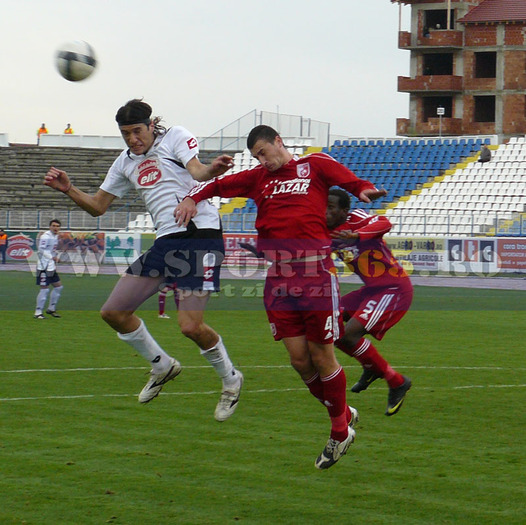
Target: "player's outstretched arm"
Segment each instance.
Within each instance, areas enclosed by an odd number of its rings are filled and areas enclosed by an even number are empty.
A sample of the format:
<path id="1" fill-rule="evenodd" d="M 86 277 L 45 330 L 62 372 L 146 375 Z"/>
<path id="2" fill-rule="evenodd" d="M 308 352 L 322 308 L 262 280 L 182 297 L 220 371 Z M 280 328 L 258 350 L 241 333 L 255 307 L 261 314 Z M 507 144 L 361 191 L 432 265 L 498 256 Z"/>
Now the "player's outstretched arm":
<path id="1" fill-rule="evenodd" d="M 196 203 L 193 199 L 189 197 L 185 197 L 177 206 L 174 211 L 175 222 L 179 226 L 187 226 L 189 222 L 197 213 Z"/>
<path id="2" fill-rule="evenodd" d="M 337 231 L 332 231 L 330 234 L 333 239 L 333 249 L 335 249 L 352 246 L 358 243 L 360 239 L 360 235 L 352 230 L 339 230 Z"/>
<path id="3" fill-rule="evenodd" d="M 196 156 L 187 163 L 186 168 L 195 180 L 200 181 L 207 181 L 218 176 L 222 175 L 231 168 L 234 166 L 233 158 L 228 155 L 221 155 L 213 160 L 211 164 L 209 165 L 202 164 Z"/>
<path id="4" fill-rule="evenodd" d="M 363 202 L 369 203 L 382 197 L 387 195 L 387 190 L 383 189 L 379 190 L 375 188 L 370 188 L 372 189 L 367 189 L 362 191 L 359 195 L 359 199 Z"/>
<path id="5" fill-rule="evenodd" d="M 51 166 L 43 180 L 44 185 L 48 186 L 56 190 L 64 193 L 71 199 L 81 208 L 89 213 L 93 216 L 98 216 L 104 214 L 116 196 L 99 189 L 95 195 L 90 195 L 76 188 L 71 182 L 66 172 Z"/>

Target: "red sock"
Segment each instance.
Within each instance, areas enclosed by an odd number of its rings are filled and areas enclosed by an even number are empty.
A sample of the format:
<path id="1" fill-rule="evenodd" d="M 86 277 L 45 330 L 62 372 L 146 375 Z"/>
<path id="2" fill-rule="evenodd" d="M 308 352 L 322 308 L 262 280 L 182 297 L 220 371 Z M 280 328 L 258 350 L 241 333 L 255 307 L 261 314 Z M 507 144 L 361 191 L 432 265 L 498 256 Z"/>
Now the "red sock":
<path id="1" fill-rule="evenodd" d="M 325 406 L 323 399 L 323 384 L 321 381 L 318 372 L 313 377 L 306 381 L 305 382 L 310 392 L 319 402 Z M 350 408 L 346 405 L 346 416 L 347 426 L 351 423 L 353 417 Z"/>
<path id="2" fill-rule="evenodd" d="M 331 419 L 331 438 L 342 442 L 348 435 L 348 429 L 349 411 L 346 400 L 346 377 L 342 367 L 335 371 L 335 372 L 328 376 L 322 377 L 321 381 L 323 385 L 323 398 Z"/>
<path id="3" fill-rule="evenodd" d="M 163 315 L 165 312 L 166 293 L 161 292 L 160 291 L 158 300 L 159 304 L 159 315 Z"/>
<path id="4" fill-rule="evenodd" d="M 368 339 L 362 338 L 352 350 L 351 355 L 359 361 L 365 369 L 371 369 L 378 375 L 386 380 L 390 388 L 396 388 L 403 384 L 404 380 L 402 375 L 395 371 L 383 357 L 379 354 L 377 350 Z"/>
<path id="5" fill-rule="evenodd" d="M 316 372 L 314 376 L 304 382 L 309 389 L 310 393 L 319 401 L 323 404 L 323 385 L 321 381 L 318 373 Z"/>

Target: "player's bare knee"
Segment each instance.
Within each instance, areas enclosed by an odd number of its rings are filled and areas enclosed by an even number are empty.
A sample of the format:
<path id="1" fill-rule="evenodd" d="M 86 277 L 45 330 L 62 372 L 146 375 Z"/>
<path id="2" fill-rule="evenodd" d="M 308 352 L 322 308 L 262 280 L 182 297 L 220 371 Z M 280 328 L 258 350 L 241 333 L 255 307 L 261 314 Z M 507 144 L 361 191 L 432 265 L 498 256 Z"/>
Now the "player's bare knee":
<path id="1" fill-rule="evenodd" d="M 102 309 L 100 312 L 101 318 L 108 324 L 114 328 L 117 329 L 124 323 L 129 316 L 128 312 L 122 312 L 114 310 L 106 310 Z"/>
<path id="2" fill-rule="evenodd" d="M 341 338 L 336 342 L 336 346 L 342 345 L 346 348 L 354 348 L 362 338 L 363 337 L 361 334 L 349 333 L 345 333 L 342 338 Z"/>
<path id="3" fill-rule="evenodd" d="M 290 356 L 290 362 L 292 367 L 302 376 L 309 373 L 310 370 L 312 370 L 312 361 L 308 358 L 304 356 Z"/>
<path id="4" fill-rule="evenodd" d="M 200 336 L 202 329 L 202 322 L 196 321 L 189 319 L 181 320 L 180 318 L 179 323 L 181 332 L 184 336 L 193 340 L 194 340 Z"/>

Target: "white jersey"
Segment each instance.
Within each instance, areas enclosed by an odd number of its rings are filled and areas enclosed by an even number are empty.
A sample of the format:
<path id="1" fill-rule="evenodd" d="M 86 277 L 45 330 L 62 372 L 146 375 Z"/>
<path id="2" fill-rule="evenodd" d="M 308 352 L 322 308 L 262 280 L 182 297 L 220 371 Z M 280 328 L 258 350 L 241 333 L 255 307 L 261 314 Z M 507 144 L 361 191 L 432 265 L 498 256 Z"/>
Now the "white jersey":
<path id="1" fill-rule="evenodd" d="M 199 153 L 197 139 L 185 128 L 177 126 L 171 128 L 163 135 L 157 137 L 149 151 L 144 155 L 135 155 L 128 150 L 124 150 L 110 168 L 105 179 L 100 188 L 106 192 L 121 198 L 132 188 L 135 188 L 145 203 L 147 210 L 152 216 L 157 238 L 168 234 L 186 231 L 186 227 L 176 225 L 173 213 L 175 207 L 198 183 L 186 169 L 187 163 Z M 198 229 L 208 228 L 220 229 L 220 222 L 218 209 L 206 200 L 197 204 L 197 214 L 192 220 Z"/>
<path id="2" fill-rule="evenodd" d="M 37 270 L 43 270 L 53 272 L 56 270 L 56 262 L 52 259 L 58 255 L 56 250 L 59 238 L 58 234 L 55 234 L 50 230 L 41 235 L 38 241 L 38 257 Z"/>

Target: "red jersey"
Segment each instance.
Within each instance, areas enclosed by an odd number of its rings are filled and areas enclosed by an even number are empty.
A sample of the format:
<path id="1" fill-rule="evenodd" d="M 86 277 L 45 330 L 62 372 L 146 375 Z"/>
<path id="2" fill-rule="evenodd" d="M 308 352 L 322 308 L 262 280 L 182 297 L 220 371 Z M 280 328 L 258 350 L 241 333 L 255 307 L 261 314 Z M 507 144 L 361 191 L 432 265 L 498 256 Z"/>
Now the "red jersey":
<path id="1" fill-rule="evenodd" d="M 316 153 L 299 158 L 294 158 L 273 173 L 260 165 L 252 169 L 229 175 L 224 175 L 196 186 L 188 195 L 197 203 L 212 196 L 253 198 L 257 206 L 257 215 L 255 225 L 258 232 L 258 251 L 264 252 L 266 258 L 273 260 L 290 258 L 297 259 L 311 255 L 325 255 L 331 252 L 331 241 L 326 223 L 325 213 L 328 197 L 328 190 L 333 186 L 339 186 L 358 196 L 363 190 L 375 188 L 372 183 L 358 178 L 355 174 L 326 154 Z"/>
<path id="2" fill-rule="evenodd" d="M 377 287 L 389 287 L 405 285 L 411 285 L 408 275 L 387 246 L 382 238 L 385 233 L 389 232 L 392 226 L 389 220 L 385 216 L 371 215 L 362 210 L 355 210 L 349 214 L 346 222 L 333 231 L 349 230 L 359 234 L 359 239 L 355 245 L 342 247 L 336 250 L 338 257 L 357 275 L 362 279 L 366 286 Z"/>

